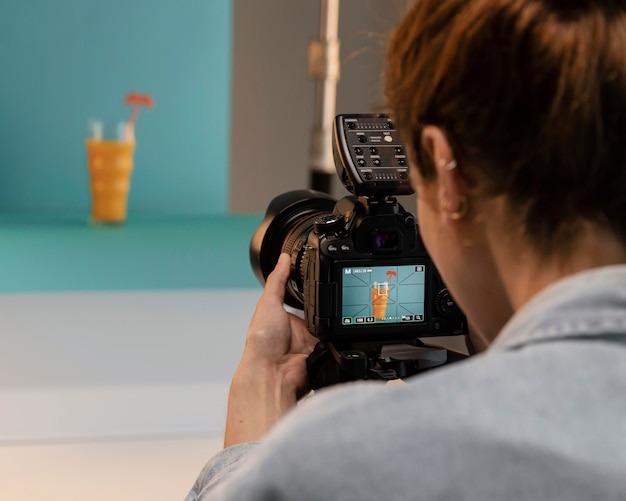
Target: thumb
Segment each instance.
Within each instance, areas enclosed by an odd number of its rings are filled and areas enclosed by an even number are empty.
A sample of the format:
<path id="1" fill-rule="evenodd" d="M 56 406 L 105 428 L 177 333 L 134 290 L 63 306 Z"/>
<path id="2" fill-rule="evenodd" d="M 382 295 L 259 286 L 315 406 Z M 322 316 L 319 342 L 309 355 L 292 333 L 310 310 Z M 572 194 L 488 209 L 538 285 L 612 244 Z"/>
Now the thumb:
<path id="1" fill-rule="evenodd" d="M 279 257 L 278 261 L 274 269 L 267 279 L 263 295 L 266 295 L 278 299 L 282 302 L 284 300 L 285 292 L 285 288 L 291 272 L 291 259 L 289 255 L 283 252 Z"/>

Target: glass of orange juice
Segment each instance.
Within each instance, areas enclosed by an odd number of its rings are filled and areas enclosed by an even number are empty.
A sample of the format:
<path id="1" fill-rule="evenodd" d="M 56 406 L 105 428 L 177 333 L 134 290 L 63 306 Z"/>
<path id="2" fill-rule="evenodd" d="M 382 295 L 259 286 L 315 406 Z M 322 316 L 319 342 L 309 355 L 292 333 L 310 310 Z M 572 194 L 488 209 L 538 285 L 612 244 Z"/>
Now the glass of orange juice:
<path id="1" fill-rule="evenodd" d="M 373 313 L 375 318 L 378 320 L 384 320 L 386 316 L 386 311 L 388 302 L 389 292 L 389 284 L 385 282 L 375 282 L 373 287 L 371 289 Z"/>
<path id="2" fill-rule="evenodd" d="M 90 179 L 91 207 L 91 221 L 95 223 L 124 223 L 127 216 L 127 202 L 130 189 L 130 179 L 133 166 L 133 154 L 135 147 L 135 142 L 132 127 L 125 123 L 118 124 L 115 138 L 105 138 L 102 122 L 92 121 L 90 125 L 92 132 L 92 137 L 86 140 L 87 163 Z"/>

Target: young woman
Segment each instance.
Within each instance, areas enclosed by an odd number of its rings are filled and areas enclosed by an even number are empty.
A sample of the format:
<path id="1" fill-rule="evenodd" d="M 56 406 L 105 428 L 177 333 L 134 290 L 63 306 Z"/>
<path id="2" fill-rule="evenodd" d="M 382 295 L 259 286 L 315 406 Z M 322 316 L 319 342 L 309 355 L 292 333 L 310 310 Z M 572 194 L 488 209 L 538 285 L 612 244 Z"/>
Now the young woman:
<path id="1" fill-rule="evenodd" d="M 388 104 L 394 120 L 411 151 L 412 179 L 417 195 L 420 233 L 442 276 L 470 322 L 472 343 L 479 353 L 467 360 L 408 380 L 406 385 L 350 384 L 320 392 L 295 409 L 298 396 L 307 388 L 305 360 L 315 342 L 298 319 L 285 313 L 282 301 L 290 264 L 284 255 L 269 278 L 251 325 L 243 358 L 232 383 L 224 451 L 208 463 L 188 499 L 279 500 L 534 499 L 626 499 L 626 130 L 626 2 L 617 0 L 420 0 L 396 29 L 389 42 L 386 77 Z"/>

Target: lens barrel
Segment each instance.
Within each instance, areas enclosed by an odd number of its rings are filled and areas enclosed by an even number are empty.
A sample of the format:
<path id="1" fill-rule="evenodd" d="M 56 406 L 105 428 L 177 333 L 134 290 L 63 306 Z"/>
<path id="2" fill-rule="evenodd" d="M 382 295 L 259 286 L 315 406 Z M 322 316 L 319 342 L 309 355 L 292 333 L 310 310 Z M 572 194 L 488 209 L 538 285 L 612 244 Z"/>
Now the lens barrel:
<path id="1" fill-rule="evenodd" d="M 272 272 L 282 251 L 290 254 L 292 258 L 292 269 L 285 296 L 285 303 L 295 308 L 303 309 L 303 299 L 300 288 L 303 278 L 300 272 L 300 265 L 303 258 L 303 247 L 314 226 L 314 221 L 318 215 L 331 213 L 335 207 L 336 199 L 325 193 L 312 190 L 295 190 L 280 195 L 274 198 L 269 205 L 264 219 L 253 235 L 250 244 L 250 261 L 254 272 L 260 283 L 264 285 L 268 275 Z"/>

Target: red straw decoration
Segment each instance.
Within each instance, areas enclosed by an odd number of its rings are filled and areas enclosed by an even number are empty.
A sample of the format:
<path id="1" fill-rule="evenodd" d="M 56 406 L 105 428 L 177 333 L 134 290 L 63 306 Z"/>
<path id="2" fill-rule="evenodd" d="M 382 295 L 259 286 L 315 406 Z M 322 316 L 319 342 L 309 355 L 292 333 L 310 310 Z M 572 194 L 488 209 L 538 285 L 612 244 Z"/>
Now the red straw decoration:
<path id="1" fill-rule="evenodd" d="M 153 100 L 149 95 L 145 94 L 139 94 L 134 92 L 130 92 L 125 96 L 124 103 L 127 105 L 132 105 L 133 107 L 129 120 L 127 124 L 127 137 L 132 138 L 133 136 L 134 128 L 138 115 L 140 107 L 143 106 L 150 108 L 153 106 Z"/>

